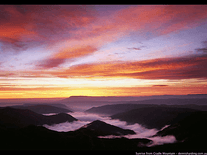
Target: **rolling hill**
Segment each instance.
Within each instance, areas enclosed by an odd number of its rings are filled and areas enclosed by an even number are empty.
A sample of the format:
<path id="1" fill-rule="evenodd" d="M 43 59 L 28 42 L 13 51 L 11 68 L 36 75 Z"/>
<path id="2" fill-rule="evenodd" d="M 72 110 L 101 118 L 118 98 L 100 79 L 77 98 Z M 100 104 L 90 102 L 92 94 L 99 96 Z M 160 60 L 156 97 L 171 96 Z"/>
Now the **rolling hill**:
<path id="1" fill-rule="evenodd" d="M 77 151 L 84 150 L 102 150 L 100 151 L 107 150 L 131 150 L 135 151 L 143 148 L 139 148 L 138 144 L 146 144 L 152 141 L 151 140 L 145 139 L 131 139 L 123 138 L 109 139 L 99 138 L 95 135 L 96 131 L 90 130 L 79 130 L 67 132 L 58 132 L 50 130 L 42 126 L 37 126 L 32 125 L 22 128 L 15 129 L 1 130 L 0 135 L 2 142 L 0 146 L 0 150 L 73 150 Z"/>
<path id="2" fill-rule="evenodd" d="M 95 113 L 108 115 L 112 115 L 131 110 L 141 108 L 148 107 L 152 107 L 165 106 L 175 108 L 186 108 L 204 111 L 207 111 L 207 99 L 203 98 L 193 99 L 183 99 L 174 98 L 170 99 L 154 99 L 138 101 L 134 101 L 118 104 L 110 104 L 99 106 L 93 107 L 89 109 L 88 108 L 85 112 L 91 113 Z"/>
<path id="3" fill-rule="evenodd" d="M 148 105 L 144 104 L 117 104 L 113 105 L 105 105 L 97 107 L 93 107 L 85 111 L 85 112 L 92 113 L 104 114 L 108 115 L 112 115 L 117 114 L 123 112 L 124 112 L 135 109 L 147 107 L 156 107 L 159 105 L 147 104 Z"/>
<path id="4" fill-rule="evenodd" d="M 48 124 L 48 125 L 65 122 L 67 121 L 69 122 L 76 121 L 77 119 L 68 114 L 62 113 L 56 115 L 50 116 L 46 116 L 39 114 L 27 109 L 18 109 L 7 107 L 3 108 L 0 108 L 0 127 L 3 128 L 11 128 L 24 127 L 30 125 L 39 125 Z"/>
<path id="5" fill-rule="evenodd" d="M 176 138 L 178 142 L 173 144 L 166 144 L 162 146 L 158 146 L 154 147 L 157 149 L 166 150 L 173 150 L 171 149 L 182 151 L 193 151 L 206 152 L 206 146 L 207 132 L 206 134 L 207 128 L 206 124 L 207 120 L 207 112 L 201 111 L 197 111 L 199 112 L 195 112 L 190 115 L 171 125 L 161 131 L 160 131 L 154 136 L 161 136 L 174 135 Z"/>
<path id="6" fill-rule="evenodd" d="M 173 118 L 170 126 L 157 133 L 155 136 L 161 136 L 174 135 L 178 141 L 178 143 L 170 144 L 165 144 L 160 146 L 148 147 L 145 146 L 153 141 L 146 139 L 141 139 L 137 138 L 133 139 L 121 138 L 108 139 L 104 138 L 97 138 L 101 135 L 108 135 L 133 134 L 133 130 L 125 130 L 98 120 L 92 122 L 74 131 L 64 132 L 58 132 L 50 130 L 42 126 L 37 126 L 44 122 L 51 123 L 65 119 L 70 120 L 72 116 L 62 113 L 51 116 L 45 116 L 26 109 L 16 109 L 7 107 L 5 108 L 0 108 L 0 133 L 1 141 L 0 150 L 111 150 L 154 151 L 174 150 L 175 151 L 181 150 L 200 151 L 206 151 L 206 145 L 205 141 L 207 137 L 206 131 L 207 129 L 206 125 L 207 119 L 207 112 L 181 108 L 175 108 L 157 107 L 134 109 L 136 115 L 138 110 L 140 110 L 140 115 L 142 110 L 149 114 L 153 111 L 154 115 L 153 118 L 159 118 L 162 120 Z M 127 112 L 127 113 L 131 112 L 133 115 L 133 110 L 132 110 Z M 168 117 L 162 119 L 163 115 Z M 146 115 L 146 119 L 151 115 Z M 72 118 L 73 122 L 76 118 Z M 151 119 L 152 123 L 153 119 Z"/>
<path id="7" fill-rule="evenodd" d="M 72 112 L 72 111 L 66 108 L 58 107 L 54 105 L 52 106 L 53 105 L 41 104 L 36 104 L 32 105 L 28 104 L 23 105 L 11 106 L 12 108 L 21 109 L 27 109 L 40 114 L 56 113 L 65 113 Z"/>
<path id="8" fill-rule="evenodd" d="M 179 108 L 164 106 L 160 106 L 156 107 L 147 107 L 143 108 L 135 109 L 125 112 L 116 114 L 111 116 L 112 119 L 118 119 L 122 121 L 126 121 L 128 123 L 138 123 L 148 128 L 155 128 L 160 129 L 166 125 L 169 125 L 179 121 L 180 120 L 185 117 L 190 115 L 192 112 L 196 112 L 197 110 L 185 108 Z"/>
<path id="9" fill-rule="evenodd" d="M 188 116 L 173 124 L 168 127 L 157 133 L 157 135 L 162 136 L 170 135 L 174 135 L 175 136 L 177 140 L 181 141 L 183 140 L 188 141 L 188 139 L 195 138 L 197 137 L 198 138 L 205 136 L 207 136 L 206 131 L 207 131 L 207 127 L 205 123 L 207 122 L 207 112 L 203 112 L 199 111 L 200 112 L 195 112 Z"/>
<path id="10" fill-rule="evenodd" d="M 112 135 L 123 135 L 132 134 L 136 134 L 133 130 L 125 129 L 123 129 L 119 127 L 105 123 L 105 122 L 98 120 L 96 120 L 92 122 L 83 126 L 83 127 L 80 128 L 82 129 L 86 129 L 93 130 L 99 133 L 99 136 Z"/>

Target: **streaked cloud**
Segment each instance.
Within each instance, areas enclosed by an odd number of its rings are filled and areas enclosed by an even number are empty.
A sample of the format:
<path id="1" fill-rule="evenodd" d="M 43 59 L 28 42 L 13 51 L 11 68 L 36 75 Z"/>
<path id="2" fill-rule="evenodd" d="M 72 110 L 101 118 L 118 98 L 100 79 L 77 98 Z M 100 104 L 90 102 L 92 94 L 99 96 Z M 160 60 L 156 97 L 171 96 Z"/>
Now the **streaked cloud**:
<path id="1" fill-rule="evenodd" d="M 73 66 L 66 70 L 58 72 L 51 72 L 51 74 L 56 76 L 71 77 L 81 77 L 85 78 L 90 77 L 88 78 L 94 77 L 92 78 L 99 77 L 123 77 L 143 79 L 178 79 L 201 78 L 207 78 L 207 74 L 205 74 L 207 65 L 207 56 L 201 56 L 181 57 L 175 58 L 165 58 L 153 59 L 144 61 L 126 62 L 120 61 L 122 62 L 99 63 L 88 64 L 84 64 Z"/>
<path id="2" fill-rule="evenodd" d="M 42 89 L 45 94 L 49 91 L 49 87 L 42 88 L 37 84 L 28 84 L 27 88 L 20 85 L 14 86 L 11 80 L 16 78 L 30 79 L 51 78 L 51 92 L 50 96 L 62 88 L 62 85 L 52 83 L 52 79 L 57 78 L 74 79 L 88 80 L 109 81 L 104 89 L 102 82 L 85 85 L 79 89 L 71 91 L 64 88 L 63 96 L 74 94 L 80 94 L 81 88 L 86 93 L 93 95 L 108 95 L 112 94 L 117 95 L 125 95 L 130 94 L 130 88 L 135 96 L 135 87 L 143 91 L 144 94 L 152 94 L 151 89 L 157 94 L 176 92 L 171 90 L 176 87 L 180 94 L 189 92 L 194 93 L 193 88 L 198 92 L 206 92 L 205 84 L 207 76 L 206 67 L 207 69 L 207 48 L 206 39 L 207 5 L 135 5 L 115 6 L 112 10 L 112 6 L 64 5 L 1 5 L 0 8 L 0 74 L 0 89 L 6 93 L 14 91 L 21 94 L 20 97 L 31 96 L 35 92 L 40 95 Z M 118 80 L 129 79 L 141 80 L 142 83 L 133 86 L 133 81 L 123 85 L 119 80 L 119 88 L 108 79 Z M 191 89 L 187 90 L 181 86 L 188 80 L 192 80 L 187 86 Z M 108 87 L 110 83 L 110 88 L 115 87 L 119 93 L 112 89 L 105 91 Z M 154 80 L 154 83 L 148 84 L 146 80 Z M 201 87 L 200 83 L 200 78 L 205 81 Z M 199 85 L 199 88 L 195 88 L 195 83 Z M 9 85 L 2 84 L 5 80 Z M 96 88 L 100 86 L 100 91 Z M 142 92 L 137 92 L 138 96 Z M 167 80 L 172 82 L 163 82 Z M 143 87 L 146 82 L 146 88 Z"/>
<path id="3" fill-rule="evenodd" d="M 42 5 L 1 5 L 1 14 L 0 18 L 2 19 L 0 23 L 1 27 L 0 32 L 0 39 L 4 44 L 6 49 L 10 47 L 10 46 L 16 50 L 20 50 L 25 47 L 29 48 L 29 47 L 43 44 L 52 43 L 57 39 L 63 39 L 65 31 L 69 32 L 75 28 L 83 27 L 94 20 L 94 16 L 87 10 L 82 6 L 74 6 L 48 5 L 49 6 Z"/>
<path id="4" fill-rule="evenodd" d="M 39 67 L 45 69 L 56 67 L 68 60 L 69 60 L 73 59 L 72 60 L 76 58 L 83 57 L 95 52 L 97 49 L 93 47 L 89 46 L 84 47 L 68 48 L 66 48 L 57 53 L 50 58 L 45 60 L 42 60 L 38 66 Z"/>
<path id="5" fill-rule="evenodd" d="M 167 87 L 169 85 L 153 85 L 153 87 Z"/>
<path id="6" fill-rule="evenodd" d="M 117 13 L 117 21 L 120 25 L 124 24 L 124 27 L 129 27 L 134 30 L 141 29 L 149 31 L 153 31 L 153 33 L 157 33 L 159 35 L 166 34 L 184 29 L 192 28 L 192 26 L 197 26 L 200 22 L 205 21 L 206 17 L 206 7 L 204 4 L 203 6 L 199 5 L 186 5 L 188 6 L 182 5 L 183 6 L 173 5 L 157 6 L 153 5 L 155 6 L 131 6 L 128 8 L 121 10 Z"/>
<path id="7" fill-rule="evenodd" d="M 141 50 L 141 48 L 131 47 L 133 48 L 128 48 L 126 49 L 135 50 Z"/>

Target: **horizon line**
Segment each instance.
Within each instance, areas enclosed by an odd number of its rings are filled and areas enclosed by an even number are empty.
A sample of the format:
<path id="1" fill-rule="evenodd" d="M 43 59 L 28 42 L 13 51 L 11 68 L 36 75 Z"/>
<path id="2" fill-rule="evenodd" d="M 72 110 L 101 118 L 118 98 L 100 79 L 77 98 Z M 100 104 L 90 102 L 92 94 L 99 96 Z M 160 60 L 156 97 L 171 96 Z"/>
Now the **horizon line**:
<path id="1" fill-rule="evenodd" d="M 167 95 L 169 94 L 165 94 L 163 95 L 150 95 L 136 96 L 91 96 L 79 95 L 75 96 L 77 95 L 74 96 L 74 95 L 67 97 L 59 97 L 47 98 L 0 98 L 0 100 L 19 100 L 23 99 L 22 100 L 26 99 L 24 100 L 29 99 L 38 99 L 36 100 L 41 99 L 49 99 L 47 100 L 54 99 L 66 99 L 72 97 L 145 97 L 160 96 L 181 96 L 196 95 L 207 95 L 207 94 L 188 94 L 174 95 L 171 94 Z"/>

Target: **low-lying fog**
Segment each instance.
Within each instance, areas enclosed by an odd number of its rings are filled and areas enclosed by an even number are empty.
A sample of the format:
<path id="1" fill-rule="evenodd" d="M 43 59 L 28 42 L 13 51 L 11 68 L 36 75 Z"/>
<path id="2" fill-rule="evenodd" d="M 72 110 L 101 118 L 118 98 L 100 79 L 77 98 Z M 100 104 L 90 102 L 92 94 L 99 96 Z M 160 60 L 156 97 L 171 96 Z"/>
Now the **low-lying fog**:
<path id="1" fill-rule="evenodd" d="M 60 132 L 74 131 L 74 130 L 78 129 L 86 124 L 87 124 L 95 120 L 100 120 L 112 125 L 114 125 L 120 127 L 124 129 L 130 129 L 137 133 L 135 135 L 115 136 L 111 135 L 107 136 L 100 136 L 100 138 L 114 138 L 125 137 L 130 139 L 135 138 L 147 138 L 153 141 L 153 143 L 148 145 L 149 146 L 157 145 L 161 145 L 165 143 L 172 143 L 176 142 L 176 138 L 173 136 L 158 137 L 160 136 L 152 137 L 150 137 L 156 134 L 159 130 L 155 129 L 148 129 L 139 124 L 135 123 L 136 124 L 128 125 L 125 121 L 121 121 L 117 119 L 111 119 L 110 117 L 96 114 L 81 112 L 74 112 L 70 113 L 67 113 L 78 119 L 78 121 L 61 123 L 60 124 L 48 125 L 44 125 L 44 127 L 49 128 L 47 129 L 54 130 Z M 53 115 L 56 113 L 52 113 L 50 114 L 46 114 L 49 115 Z M 162 130 L 166 127 L 167 127 L 167 125 L 161 129 Z"/>

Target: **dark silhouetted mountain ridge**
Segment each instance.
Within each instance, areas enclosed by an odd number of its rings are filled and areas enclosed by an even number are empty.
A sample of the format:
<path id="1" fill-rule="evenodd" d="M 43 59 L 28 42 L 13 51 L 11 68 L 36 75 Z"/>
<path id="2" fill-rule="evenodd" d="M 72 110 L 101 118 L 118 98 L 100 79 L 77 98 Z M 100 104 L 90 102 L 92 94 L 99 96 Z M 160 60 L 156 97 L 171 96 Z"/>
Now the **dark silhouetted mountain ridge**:
<path id="1" fill-rule="evenodd" d="M 77 150 L 75 151 L 84 150 L 133 150 L 142 149 L 137 146 L 141 143 L 146 144 L 152 141 L 151 140 L 145 139 L 129 139 L 125 138 L 107 139 L 99 138 L 95 135 L 93 130 L 79 130 L 67 132 L 58 132 L 50 130 L 42 126 L 36 126 L 32 125 L 22 128 L 14 129 L 0 130 L 0 136 L 2 142 L 0 146 L 0 150 Z"/>
<path id="2" fill-rule="evenodd" d="M 179 108 L 164 106 L 159 106 L 157 107 L 147 107 L 143 108 L 135 109 L 125 112 L 116 114 L 111 116 L 111 118 L 120 120 L 125 121 L 128 123 L 138 123 L 148 128 L 155 128 L 160 129 L 166 125 L 169 125 L 174 123 L 177 122 L 183 118 L 190 115 L 193 112 L 197 111 L 197 110 L 185 108 Z"/>
<path id="3" fill-rule="evenodd" d="M 149 104 L 145 105 L 147 104 L 116 104 L 114 105 L 105 105 L 97 107 L 93 107 L 85 111 L 85 112 L 92 113 L 104 114 L 111 115 L 117 114 L 123 112 L 124 112 L 135 109 L 146 107 L 156 107 L 159 105 Z"/>
<path id="4" fill-rule="evenodd" d="M 80 128 L 83 129 L 88 129 L 93 130 L 97 132 L 99 132 L 100 137 L 102 134 L 102 136 L 107 135 L 123 135 L 132 134 L 136 134 L 133 130 L 127 129 L 123 129 L 119 127 L 105 123 L 105 122 L 98 120 L 96 120 L 92 122 L 83 126 L 83 127 Z"/>
<path id="5" fill-rule="evenodd" d="M 72 111 L 68 109 L 55 106 L 49 105 L 44 104 L 44 105 L 42 104 L 38 105 L 40 104 L 32 105 L 27 104 L 25 105 L 12 106 L 12 108 L 21 109 L 28 109 L 34 112 L 41 114 L 56 113 L 65 113 L 72 112 Z"/>
<path id="6" fill-rule="evenodd" d="M 186 108 L 204 111 L 207 111 L 207 99 L 203 98 L 195 99 L 179 99 L 176 98 L 172 99 L 154 99 L 139 101 L 134 101 L 118 104 L 109 104 L 101 106 L 92 107 L 92 108 L 86 110 L 85 112 L 92 113 L 104 114 L 108 115 L 112 115 L 131 110 L 140 108 L 149 107 L 157 107 L 161 106 L 162 107 L 164 106 L 176 108 Z"/>
<path id="7" fill-rule="evenodd" d="M 199 112 L 195 112 L 188 116 L 173 124 L 166 128 L 161 131 L 160 131 L 154 136 L 163 136 L 174 135 L 176 138 L 178 142 L 173 144 L 166 144 L 162 146 L 156 146 L 156 149 L 167 150 L 173 150 L 171 149 L 182 151 L 193 151 L 206 152 L 207 126 L 206 127 L 207 117 L 207 112 L 203 111 L 197 111 Z"/>
<path id="8" fill-rule="evenodd" d="M 207 139 L 207 132 L 206 134 L 207 128 L 206 124 L 207 120 L 207 112 L 199 111 L 200 112 L 195 112 L 188 116 L 173 124 L 168 127 L 157 133 L 157 135 L 162 136 L 170 135 L 174 135 L 175 136 L 177 140 L 186 140 L 197 137 L 198 138 L 205 136 L 206 136 Z"/>
<path id="9" fill-rule="evenodd" d="M 78 120 L 70 115 L 62 113 L 55 115 L 50 116 L 46 116 L 39 114 L 27 109 L 18 109 L 7 107 L 5 108 L 0 108 L 0 126 L 3 127 L 7 128 L 9 127 L 13 128 L 20 127 L 24 127 L 30 125 L 39 125 L 48 124 L 48 125 L 65 122 L 67 121 L 70 122 Z"/>

